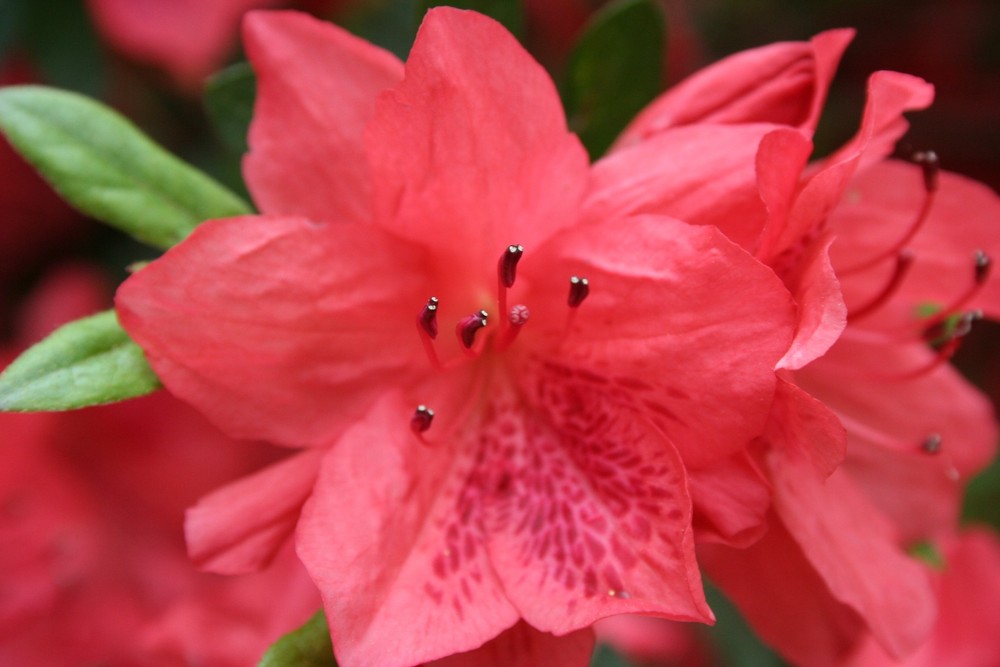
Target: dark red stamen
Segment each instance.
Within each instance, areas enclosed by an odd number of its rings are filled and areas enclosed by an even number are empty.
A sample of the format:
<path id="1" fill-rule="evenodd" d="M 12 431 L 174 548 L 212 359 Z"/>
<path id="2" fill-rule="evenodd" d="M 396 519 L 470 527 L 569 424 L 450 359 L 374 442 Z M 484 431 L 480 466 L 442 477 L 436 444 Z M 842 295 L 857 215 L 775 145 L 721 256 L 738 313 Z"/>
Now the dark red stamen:
<path id="1" fill-rule="evenodd" d="M 470 351 L 475 341 L 476 332 L 487 325 L 488 314 L 485 310 L 481 310 L 477 313 L 474 313 L 461 320 L 456 326 L 456 333 L 461 343 L 468 350 Z"/>
<path id="2" fill-rule="evenodd" d="M 418 405 L 411 419 L 410 425 L 414 433 L 419 435 L 427 431 L 431 426 L 434 416 L 434 411 L 423 405 Z"/>
<path id="3" fill-rule="evenodd" d="M 838 270 L 839 275 L 847 275 L 863 271 L 871 268 L 890 257 L 902 251 L 922 228 L 928 217 L 934 202 L 937 185 L 938 162 L 937 157 L 932 151 L 918 154 L 925 157 L 920 158 L 914 157 L 923 167 L 923 173 L 925 193 L 920 208 L 904 234 L 894 243 L 872 257 L 857 264 Z"/>
<path id="4" fill-rule="evenodd" d="M 925 324 L 924 335 L 925 340 L 932 341 L 940 337 L 944 332 L 943 324 L 949 319 L 954 317 L 956 313 L 977 295 L 989 276 L 992 264 L 991 258 L 982 250 L 976 250 L 973 256 L 973 283 L 949 304 L 927 320 Z"/>
<path id="5" fill-rule="evenodd" d="M 988 277 L 990 272 L 992 263 L 990 257 L 982 250 L 977 250 L 974 254 L 974 280 L 977 285 L 982 285 Z"/>
<path id="6" fill-rule="evenodd" d="M 418 325 L 431 339 L 435 339 L 438 333 L 438 329 L 436 316 L 439 302 L 438 298 L 432 296 L 428 300 L 418 316 Z"/>
<path id="7" fill-rule="evenodd" d="M 938 155 L 933 151 L 921 151 L 913 154 L 912 158 L 913 162 L 921 166 L 923 171 L 924 185 L 927 192 L 933 192 L 938 189 L 940 166 L 940 161 Z"/>
<path id="8" fill-rule="evenodd" d="M 937 454 L 941 451 L 942 437 L 939 433 L 931 433 L 921 442 L 921 449 L 924 453 L 931 454 Z"/>
<path id="9" fill-rule="evenodd" d="M 516 268 L 524 250 L 521 245 L 509 245 L 504 252 L 498 262 L 498 276 L 503 287 L 509 288 L 513 286 L 516 278 Z"/>
<path id="10" fill-rule="evenodd" d="M 587 297 L 589 293 L 589 282 L 587 278 L 574 276 L 570 278 L 570 288 L 568 298 L 568 305 L 572 308 L 577 308 Z"/>
<path id="11" fill-rule="evenodd" d="M 923 339 L 928 343 L 937 347 L 942 347 L 946 346 L 956 339 L 961 339 L 971 331 L 972 324 L 983 317 L 982 311 L 974 310 L 959 314 L 950 314 L 937 317 L 926 326 L 923 332 Z"/>
<path id="12" fill-rule="evenodd" d="M 850 322 L 855 322 L 877 310 L 888 301 L 897 290 L 903 279 L 908 272 L 914 261 L 914 254 L 906 249 L 897 254 L 896 264 L 893 272 L 885 286 L 871 299 L 862 306 L 851 309 L 848 318 Z"/>

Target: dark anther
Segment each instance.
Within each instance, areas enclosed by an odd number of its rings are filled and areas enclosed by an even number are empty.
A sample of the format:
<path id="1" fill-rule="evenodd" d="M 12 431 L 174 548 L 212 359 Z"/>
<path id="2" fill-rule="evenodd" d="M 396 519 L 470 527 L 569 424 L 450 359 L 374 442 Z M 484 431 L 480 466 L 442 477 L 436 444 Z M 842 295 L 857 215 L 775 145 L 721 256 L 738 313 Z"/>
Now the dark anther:
<path id="1" fill-rule="evenodd" d="M 435 297 L 430 297 L 420 313 L 418 317 L 418 324 L 428 335 L 432 339 L 436 338 L 438 331 L 437 321 L 436 317 L 439 300 Z"/>
<path id="2" fill-rule="evenodd" d="M 924 329 L 923 336 L 924 340 L 936 348 L 956 343 L 970 332 L 974 323 L 984 317 L 981 310 L 973 310 L 949 316 L 934 323 Z"/>
<path id="3" fill-rule="evenodd" d="M 925 188 L 927 192 L 933 192 L 938 189 L 938 185 L 940 166 L 940 162 L 937 154 L 933 151 L 921 151 L 916 153 L 912 157 L 913 161 L 922 167 Z"/>
<path id="4" fill-rule="evenodd" d="M 484 309 L 476 313 L 472 314 L 460 321 L 456 327 L 456 332 L 461 342 L 467 349 L 471 349 L 474 343 L 476 332 L 487 325 L 488 314 Z"/>
<path id="5" fill-rule="evenodd" d="M 990 271 L 992 262 L 990 257 L 983 250 L 977 250 L 974 254 L 974 278 L 977 285 L 983 284 L 986 280 Z"/>
<path id="6" fill-rule="evenodd" d="M 921 450 L 928 454 L 936 454 L 940 452 L 942 443 L 942 436 L 938 433 L 931 433 L 921 442 Z"/>
<path id="7" fill-rule="evenodd" d="M 498 274 L 503 285 L 508 288 L 512 287 L 515 281 L 516 275 L 516 266 L 522 255 L 524 248 L 520 245 L 509 245 L 504 252 L 498 262 Z"/>
<path id="8" fill-rule="evenodd" d="M 420 434 L 428 430 L 432 423 L 434 416 L 434 411 L 430 409 L 425 405 L 418 405 L 411 419 L 411 428 L 415 434 Z"/>
<path id="9" fill-rule="evenodd" d="M 568 305 L 574 308 L 578 307 L 587 297 L 589 293 L 589 283 L 587 278 L 574 276 L 570 278 L 570 287 L 568 299 Z"/>

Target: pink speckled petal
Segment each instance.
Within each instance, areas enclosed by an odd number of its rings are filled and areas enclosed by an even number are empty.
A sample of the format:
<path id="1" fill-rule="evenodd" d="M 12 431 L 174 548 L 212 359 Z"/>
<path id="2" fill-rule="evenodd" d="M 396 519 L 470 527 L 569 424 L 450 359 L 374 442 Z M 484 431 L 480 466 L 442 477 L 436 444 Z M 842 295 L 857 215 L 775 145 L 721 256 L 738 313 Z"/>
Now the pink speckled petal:
<path id="1" fill-rule="evenodd" d="M 460 392 L 451 397 L 431 394 L 422 397 L 439 413 L 424 442 L 413 435 L 408 424 L 416 403 L 389 394 L 339 440 L 326 457 L 313 496 L 304 508 L 297 536 L 298 554 L 321 590 L 339 664 L 378 667 L 416 664 L 475 649 L 513 625 L 519 617 L 495 572 L 485 547 L 486 537 L 468 480 L 476 466 L 477 449 L 451 437 Z"/>
<path id="2" fill-rule="evenodd" d="M 485 440 L 483 472 L 492 479 L 484 488 L 490 556 L 506 592 L 523 617 L 535 627 L 558 635 L 588 626 L 600 618 L 621 613 L 648 613 L 676 619 L 711 622 L 714 618 L 705 601 L 694 553 L 691 507 L 683 464 L 670 442 L 638 412 L 617 406 L 606 395 L 607 388 L 558 365 L 544 364 L 519 378 L 524 398 L 496 396 L 479 432 Z"/>

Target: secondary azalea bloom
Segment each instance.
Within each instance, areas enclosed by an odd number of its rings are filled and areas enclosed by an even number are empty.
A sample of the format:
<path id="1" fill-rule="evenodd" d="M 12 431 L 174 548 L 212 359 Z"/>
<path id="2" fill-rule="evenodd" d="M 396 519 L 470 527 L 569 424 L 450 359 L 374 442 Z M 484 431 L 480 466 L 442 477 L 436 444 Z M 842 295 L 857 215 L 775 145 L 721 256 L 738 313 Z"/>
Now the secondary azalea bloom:
<path id="1" fill-rule="evenodd" d="M 1 414 L 0 425 L 4 434 L 3 464 L 0 473 L 0 663 L 14 665 L 150 664 L 162 665 L 203 664 L 240 666 L 256 662 L 270 643 L 308 618 L 319 604 L 318 595 L 293 553 L 284 553 L 272 570 L 241 578 L 221 578 L 196 572 L 187 559 L 182 538 L 183 509 L 208 489 L 274 459 L 275 448 L 227 439 L 192 409 L 163 392 L 137 401 L 68 413 Z M 46 280 L 17 323 L 22 340 L 37 340 L 65 320 L 90 314 L 106 304 L 109 292 L 89 269 L 65 268 Z"/>
<path id="2" fill-rule="evenodd" d="M 796 325 L 791 297 L 776 275 L 716 230 L 657 215 L 611 215 L 583 220 L 581 207 L 592 175 L 584 149 L 570 132 L 551 79 L 499 24 L 475 13 L 443 8 L 428 12 L 406 64 L 335 27 L 292 13 L 251 13 L 245 24 L 246 48 L 259 77 L 259 94 L 243 173 L 262 215 L 206 222 L 187 239 L 124 283 L 116 300 L 121 320 L 170 390 L 195 405 L 231 433 L 307 448 L 295 457 L 208 497 L 189 513 L 188 538 L 194 559 L 215 571 L 244 571 L 265 563 L 296 525 L 298 550 L 322 593 L 339 662 L 345 665 L 410 665 L 442 658 L 476 665 L 549 656 L 547 664 L 586 664 L 592 622 L 624 611 L 710 622 L 694 556 L 693 505 L 707 530 L 734 533 L 746 527 L 726 516 L 733 494 L 710 492 L 725 485 L 725 470 L 743 470 L 746 447 L 765 425 L 776 386 L 774 366 L 787 351 Z"/>
<path id="3" fill-rule="evenodd" d="M 282 4 L 279 0 L 115 0 L 89 0 L 88 4 L 96 26 L 114 47 L 138 60 L 163 67 L 181 84 L 195 87 L 221 64 L 226 55 L 235 47 L 237 29 L 241 16 L 248 10 Z"/>
<path id="4" fill-rule="evenodd" d="M 1000 312 L 999 284 L 989 278 L 989 257 L 1000 250 L 996 226 L 1000 201 L 987 187 L 939 170 L 934 156 L 924 153 L 918 166 L 884 159 L 907 127 L 901 113 L 929 106 L 933 89 L 920 79 L 886 71 L 873 75 L 861 130 L 846 146 L 821 162 L 809 166 L 810 141 L 836 61 L 850 37 L 849 30 L 822 33 L 808 43 L 785 43 L 737 54 L 676 87 L 654 103 L 627 129 L 611 154 L 595 166 L 596 182 L 586 204 L 590 215 L 646 212 L 678 215 L 691 222 L 716 225 L 780 274 L 799 301 L 799 325 L 795 344 L 781 362 L 783 378 L 757 461 L 770 479 L 775 501 L 767 536 L 746 551 L 706 545 L 700 550 L 710 574 L 736 599 L 762 636 L 800 664 L 832 664 L 861 638 L 866 623 L 889 652 L 902 656 L 921 643 L 934 618 L 933 597 L 922 568 L 905 554 L 906 545 L 953 529 L 962 483 L 992 457 L 997 430 L 988 402 L 945 363 L 979 308 L 989 315 Z M 687 168 L 698 160 L 730 165 L 723 180 L 712 184 L 711 197 L 687 184 Z M 827 480 L 846 448 L 837 420 L 848 428 L 847 465 Z M 708 150 L 707 135 L 730 137 L 724 149 Z M 619 177 L 637 161 L 647 166 L 630 181 Z M 762 77 L 762 86 L 745 87 L 743 72 Z M 741 207 L 743 215 L 717 215 Z M 933 339 L 942 347 L 936 352 L 926 345 Z"/>
<path id="5" fill-rule="evenodd" d="M 941 570 L 935 573 L 939 612 L 931 635 L 915 654 L 900 662 L 887 656 L 875 642 L 869 641 L 846 663 L 853 667 L 929 667 L 945 664 L 956 667 L 989 667 L 1000 663 L 1000 650 L 996 641 L 1000 628 L 1000 540 L 992 530 L 983 527 L 968 529 L 959 535 L 944 539 Z"/>

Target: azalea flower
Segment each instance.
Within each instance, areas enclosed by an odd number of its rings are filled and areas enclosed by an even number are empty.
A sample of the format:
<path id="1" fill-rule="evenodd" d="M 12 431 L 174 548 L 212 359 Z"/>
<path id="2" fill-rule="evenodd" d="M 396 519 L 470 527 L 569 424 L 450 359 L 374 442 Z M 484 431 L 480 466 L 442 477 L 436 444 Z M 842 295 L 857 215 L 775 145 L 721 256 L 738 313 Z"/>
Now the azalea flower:
<path id="1" fill-rule="evenodd" d="M 868 101 L 859 133 L 834 155 L 809 166 L 810 141 L 836 62 L 852 34 L 833 30 L 805 43 L 778 44 L 735 55 L 684 82 L 647 107 L 594 171 L 608 182 L 590 191 L 589 208 L 598 214 L 647 212 L 677 215 L 692 223 L 714 224 L 777 271 L 800 302 L 797 341 L 778 365 L 783 369 L 772 417 L 756 457 L 774 489 L 767 535 L 747 550 L 703 544 L 700 553 L 710 574 L 734 598 L 762 636 L 798 664 L 833 664 L 861 639 L 866 624 L 889 652 L 902 657 L 921 643 L 935 618 L 933 595 L 921 566 L 905 554 L 906 546 L 953 529 L 963 482 L 993 456 L 997 429 L 987 401 L 945 363 L 978 310 L 995 317 L 1000 309 L 997 281 L 989 279 L 989 260 L 1000 248 L 994 227 L 1000 201 L 987 187 L 940 170 L 935 157 L 923 153 L 920 166 L 884 159 L 907 127 L 901 113 L 929 106 L 933 90 L 924 80 L 882 71 L 870 79 Z M 686 186 L 684 169 L 659 156 L 687 154 L 729 166 L 724 184 L 713 184 L 712 199 Z M 710 133 L 732 138 L 716 155 L 698 149 Z M 639 160 L 648 167 L 630 182 L 613 177 Z M 847 428 L 846 466 L 833 473 L 845 450 L 837 421 Z M 761 87 L 744 86 L 745 75 L 760 78 Z M 740 205 L 743 216 L 718 215 Z M 935 352 L 926 344 L 936 337 L 941 348 Z"/>
<path id="2" fill-rule="evenodd" d="M 934 572 L 939 610 L 931 635 L 916 653 L 904 660 L 897 661 L 886 655 L 874 641 L 867 641 L 848 662 L 851 667 L 929 667 L 945 664 L 957 667 L 987 667 L 1000 661 L 1000 652 L 996 640 L 1000 627 L 1000 541 L 995 532 L 984 527 L 973 527 L 943 540 L 941 571 Z"/>
<path id="3" fill-rule="evenodd" d="M 193 87 L 200 86 L 202 80 L 222 64 L 223 60 L 235 45 L 240 18 L 247 10 L 279 5 L 281 0 L 89 0 L 88 5 L 96 26 L 112 46 L 136 60 L 163 67 L 178 83 Z"/>
<path id="4" fill-rule="evenodd" d="M 600 618 L 630 611 L 681 620 L 711 621 L 694 556 L 692 490 L 700 470 L 697 504 L 706 517 L 725 517 L 730 496 L 705 492 L 724 485 L 726 469 L 743 470 L 746 446 L 764 427 L 777 383 L 773 368 L 789 347 L 795 327 L 792 299 L 773 272 L 714 229 L 656 215 L 583 216 L 582 206 L 594 176 L 580 142 L 568 131 L 556 91 L 548 76 L 498 24 L 478 14 L 443 8 L 428 12 L 406 63 L 330 25 L 293 13 L 251 13 L 245 24 L 246 48 L 259 77 L 259 95 L 243 172 L 262 215 L 206 222 L 182 243 L 129 279 L 117 294 L 119 317 L 170 390 L 199 408 L 231 434 L 305 448 L 302 453 L 205 498 L 188 516 L 188 540 L 195 560 L 216 572 L 259 568 L 295 528 L 298 551 L 322 591 L 338 661 L 345 665 L 409 665 L 449 657 L 456 664 L 539 664 L 585 664 L 592 640 L 587 627 Z"/>
<path id="5" fill-rule="evenodd" d="M 246 577 L 219 578 L 193 570 L 182 542 L 183 509 L 208 489 L 274 459 L 274 447 L 227 439 L 190 408 L 164 392 L 140 400 L 68 413 L 1 414 L 0 425 L 4 434 L 3 465 L 0 472 L 0 663 L 7 665 L 150 664 L 162 665 L 205 664 L 236 667 L 256 662 L 269 644 L 307 619 L 319 603 L 317 593 L 293 553 L 282 553 L 272 569 Z M 88 315 L 106 305 L 108 292 L 93 270 L 80 267 L 65 267 L 45 280 L 17 322 L 21 341 L 38 339 L 68 319 Z M 3 350 L 2 363 L 10 359 L 14 350 Z"/>

